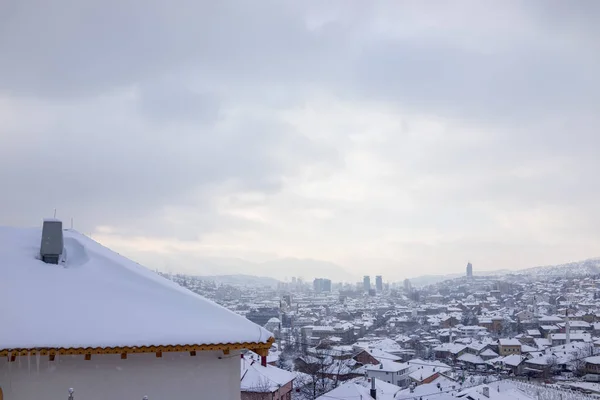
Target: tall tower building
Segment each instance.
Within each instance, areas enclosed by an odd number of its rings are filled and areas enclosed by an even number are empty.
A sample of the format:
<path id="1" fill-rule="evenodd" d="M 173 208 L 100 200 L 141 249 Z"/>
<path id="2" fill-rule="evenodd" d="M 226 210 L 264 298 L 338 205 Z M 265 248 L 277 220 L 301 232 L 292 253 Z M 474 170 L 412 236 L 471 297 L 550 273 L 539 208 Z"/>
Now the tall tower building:
<path id="1" fill-rule="evenodd" d="M 315 293 L 321 293 L 323 290 L 323 280 L 320 278 L 315 278 L 313 282 L 313 289 Z"/>
<path id="2" fill-rule="evenodd" d="M 364 276 L 363 281 L 363 289 L 367 294 L 371 287 L 370 280 L 370 276 Z"/>
<path id="3" fill-rule="evenodd" d="M 404 281 L 404 289 L 406 292 L 410 292 L 412 290 L 412 286 L 410 281 L 407 277 Z"/>
<path id="4" fill-rule="evenodd" d="M 316 278 L 313 282 L 313 288 L 315 293 L 327 292 L 331 292 L 331 281 L 330 279 L 320 278 Z"/>
<path id="5" fill-rule="evenodd" d="M 383 276 L 379 275 L 377 276 L 376 277 L 376 289 L 378 292 L 382 292 L 383 290 L 383 284 L 382 277 Z"/>
<path id="6" fill-rule="evenodd" d="M 466 271 L 466 277 L 468 278 L 472 278 L 473 274 L 473 268 L 471 263 L 470 262 L 467 264 Z"/>

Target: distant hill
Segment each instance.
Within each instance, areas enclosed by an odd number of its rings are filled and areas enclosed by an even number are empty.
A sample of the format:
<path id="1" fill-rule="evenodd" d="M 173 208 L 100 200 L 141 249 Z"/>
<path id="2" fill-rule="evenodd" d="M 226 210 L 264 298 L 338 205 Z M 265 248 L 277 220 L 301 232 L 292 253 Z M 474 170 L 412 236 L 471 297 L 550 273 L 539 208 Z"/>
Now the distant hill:
<path id="1" fill-rule="evenodd" d="M 541 279 L 545 277 L 576 276 L 595 275 L 600 273 L 600 258 L 592 258 L 588 259 L 564 264 L 540 266 L 517 270 L 474 271 L 474 275 L 481 276 L 493 276 L 513 274 L 527 276 L 536 279 Z M 413 286 L 425 286 L 464 276 L 464 274 L 448 274 L 446 275 L 425 275 L 410 279 Z"/>
<path id="2" fill-rule="evenodd" d="M 465 273 L 453 273 L 455 274 L 435 275 L 424 275 L 409 279 L 412 285 L 417 287 L 429 285 L 460 277 L 465 276 Z M 515 271 L 506 270 L 488 271 L 477 271 L 477 270 L 472 273 L 477 276 L 492 276 L 505 275 L 511 273 L 515 273 Z"/>
<path id="3" fill-rule="evenodd" d="M 243 286 L 245 285 L 257 287 L 267 287 L 276 288 L 278 283 L 280 283 L 280 281 L 276 279 L 268 277 L 264 277 L 248 275 L 243 275 L 240 274 L 236 275 L 225 275 L 203 276 L 198 277 L 203 280 L 212 281 L 221 284 L 236 286 Z"/>
<path id="4" fill-rule="evenodd" d="M 593 258 L 585 260 L 573 262 L 564 264 L 544 266 L 535 267 L 517 271 L 517 273 L 533 276 L 574 276 L 593 275 L 600 274 L 600 258 Z"/>
<path id="5" fill-rule="evenodd" d="M 240 259 L 232 258 L 201 258 L 194 261 L 194 275 L 209 276 L 215 277 L 230 276 L 252 276 L 269 277 L 276 280 L 289 281 L 293 277 L 301 277 L 308 281 L 312 281 L 315 277 L 328 278 L 338 282 L 340 281 L 351 282 L 359 281 L 357 277 L 353 275 L 337 264 L 325 261 L 310 259 L 286 258 L 259 263 L 255 263 Z"/>
<path id="6" fill-rule="evenodd" d="M 362 280 L 362 276 L 357 276 L 349 272 L 340 265 L 330 262 L 312 259 L 288 258 L 277 259 L 265 262 L 252 262 L 237 258 L 197 257 L 193 257 L 186 262 L 194 268 L 187 268 L 181 272 L 225 283 L 240 284 L 255 278 L 259 280 L 254 284 L 260 286 L 276 286 L 277 281 L 290 281 L 292 277 L 300 277 L 309 282 L 318 277 L 331 279 L 335 282 L 358 282 Z M 591 275 L 600 274 L 600 258 L 589 259 L 563 264 L 533 267 L 519 270 L 498 270 L 488 271 L 474 270 L 475 276 L 492 276 L 512 274 L 523 275 L 538 279 L 545 277 Z M 426 275 L 410 278 L 412 285 L 416 287 L 424 286 L 463 276 L 465 272 L 440 275 Z"/>

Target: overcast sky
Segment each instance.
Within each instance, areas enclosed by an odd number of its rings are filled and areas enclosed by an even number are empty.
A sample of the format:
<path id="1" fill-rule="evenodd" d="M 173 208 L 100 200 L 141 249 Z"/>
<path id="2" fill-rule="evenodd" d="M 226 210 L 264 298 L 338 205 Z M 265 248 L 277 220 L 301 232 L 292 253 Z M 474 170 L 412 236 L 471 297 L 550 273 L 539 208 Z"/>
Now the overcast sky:
<path id="1" fill-rule="evenodd" d="M 263 1 L 5 0 L 0 2 L 0 219 L 2 225 L 32 226 L 58 208 L 58 216 L 111 248 L 162 269 L 194 271 L 200 258 L 239 258 L 256 263 L 286 257 L 309 258 L 337 263 L 356 275 L 381 273 L 390 278 L 461 271 L 470 259 L 477 269 L 518 268 L 578 260 L 600 255 L 600 4 L 595 0 L 557 1 L 319 1 Z"/>

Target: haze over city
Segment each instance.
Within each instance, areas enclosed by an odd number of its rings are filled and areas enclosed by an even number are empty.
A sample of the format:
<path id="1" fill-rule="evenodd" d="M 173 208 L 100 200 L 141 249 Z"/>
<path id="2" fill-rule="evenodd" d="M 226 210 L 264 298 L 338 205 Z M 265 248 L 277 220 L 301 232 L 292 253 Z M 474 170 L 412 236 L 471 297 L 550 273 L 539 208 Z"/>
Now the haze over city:
<path id="1" fill-rule="evenodd" d="M 269 274 L 274 260 L 312 259 L 312 267 L 324 276 L 339 266 L 347 276 L 383 274 L 389 280 L 428 274 L 462 273 L 470 260 L 476 271 L 523 268 L 600 257 L 599 160 L 600 50 L 599 2 L 514 1 L 294 2 L 177 2 L 144 4 L 142 13 L 135 1 L 9 1 L 0 5 L 0 185 L 2 192 L 1 225 L 40 226 L 42 218 L 57 214 L 68 228 L 73 217 L 75 229 L 151 269 L 196 274 L 232 273 Z"/>

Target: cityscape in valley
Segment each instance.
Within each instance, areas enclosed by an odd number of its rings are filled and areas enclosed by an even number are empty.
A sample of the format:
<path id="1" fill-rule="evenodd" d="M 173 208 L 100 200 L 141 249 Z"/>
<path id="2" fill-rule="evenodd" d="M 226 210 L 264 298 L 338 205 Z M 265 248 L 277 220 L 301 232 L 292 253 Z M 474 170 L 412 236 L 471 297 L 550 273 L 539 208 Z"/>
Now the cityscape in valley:
<path id="1" fill-rule="evenodd" d="M 278 282 L 275 286 L 239 283 L 216 283 L 214 277 L 208 278 L 168 274 L 163 275 L 183 286 L 210 299 L 264 327 L 274 335 L 275 341 L 268 355 L 269 368 L 262 367 L 261 375 L 275 385 L 280 384 L 281 370 L 289 372 L 286 393 L 276 393 L 274 398 L 313 399 L 440 399 L 457 397 L 468 399 L 577 399 L 600 395 L 600 276 L 584 268 L 565 270 L 555 267 L 538 268 L 499 276 L 474 275 L 474 265 L 467 263 L 464 276 L 421 287 L 413 287 L 409 279 L 399 282 L 386 282 L 382 276 L 364 276 L 363 281 L 352 284 L 333 282 L 329 279 L 315 278 L 312 282 L 294 278 L 287 282 Z M 257 398 L 257 381 L 242 378 L 242 398 Z"/>
<path id="2" fill-rule="evenodd" d="M 413 285 L 410 279 L 390 283 L 381 275 L 365 275 L 361 282 L 345 283 L 318 277 L 309 282 L 295 276 L 288 281 L 235 276 L 205 277 L 152 271 L 72 229 L 64 229 L 61 219 L 45 219 L 41 228 L 0 227 L 0 271 L 1 319 L 6 322 L 0 331 L 0 393 L 2 400 L 30 400 L 43 387 L 51 398 L 109 399 L 126 393 L 126 398 L 183 398 L 197 392 L 201 399 L 286 400 L 377 399 L 381 400 L 462 398 L 466 400 L 504 399 L 541 400 L 570 400 L 600 398 L 600 280 L 595 259 L 559 266 L 542 267 L 496 275 L 476 274 L 476 266 L 467 262 L 464 275 L 423 286 Z M 28 291 L 23 290 L 21 282 L 28 282 Z"/>
<path id="3" fill-rule="evenodd" d="M 600 0 L 0 0 L 0 400 L 600 400 Z"/>

